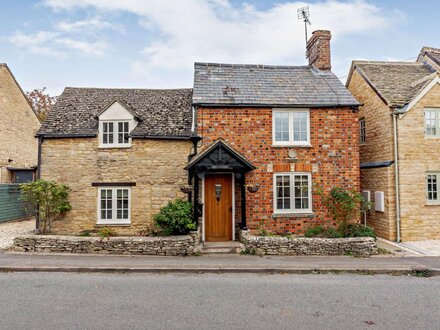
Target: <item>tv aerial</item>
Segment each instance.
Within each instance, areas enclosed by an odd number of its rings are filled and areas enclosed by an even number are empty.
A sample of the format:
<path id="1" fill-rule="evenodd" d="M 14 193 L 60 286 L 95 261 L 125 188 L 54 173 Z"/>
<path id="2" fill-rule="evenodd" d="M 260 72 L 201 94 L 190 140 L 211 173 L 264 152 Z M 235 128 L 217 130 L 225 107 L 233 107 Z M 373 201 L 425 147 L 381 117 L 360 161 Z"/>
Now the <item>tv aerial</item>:
<path id="1" fill-rule="evenodd" d="M 307 25 L 311 25 L 310 16 L 309 6 L 303 6 L 305 7 L 298 8 L 297 11 L 297 15 L 298 19 L 300 19 L 304 21 L 305 29 L 305 40 L 307 46 L 308 35 L 307 37 Z"/>

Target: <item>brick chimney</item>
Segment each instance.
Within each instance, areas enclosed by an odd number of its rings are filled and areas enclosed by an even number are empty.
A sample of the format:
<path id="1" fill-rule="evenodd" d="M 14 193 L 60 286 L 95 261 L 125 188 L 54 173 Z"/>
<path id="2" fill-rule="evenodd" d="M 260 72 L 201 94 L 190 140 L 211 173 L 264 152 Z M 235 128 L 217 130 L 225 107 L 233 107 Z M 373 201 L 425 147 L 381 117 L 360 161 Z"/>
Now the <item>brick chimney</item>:
<path id="1" fill-rule="evenodd" d="M 307 49 L 306 56 L 309 60 L 309 65 L 312 65 L 318 69 L 323 70 L 331 70 L 331 57 L 330 48 L 331 32 L 327 30 L 318 30 L 313 32 L 310 38 L 307 43 Z"/>

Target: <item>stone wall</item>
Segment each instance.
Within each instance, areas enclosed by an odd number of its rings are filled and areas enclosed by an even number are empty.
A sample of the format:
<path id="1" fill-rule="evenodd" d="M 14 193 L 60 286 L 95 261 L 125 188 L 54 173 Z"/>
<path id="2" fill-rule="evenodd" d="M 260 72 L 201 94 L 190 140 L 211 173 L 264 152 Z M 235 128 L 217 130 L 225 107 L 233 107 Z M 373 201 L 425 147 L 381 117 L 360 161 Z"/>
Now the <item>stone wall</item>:
<path id="1" fill-rule="evenodd" d="M 103 240 L 97 237 L 62 236 L 50 235 L 32 235 L 15 237 L 13 249 L 20 252 L 66 253 L 93 254 L 111 254 L 134 255 L 182 256 L 185 255 L 194 255 L 199 242 L 199 232 L 191 232 L 190 235 L 159 237 L 112 237 Z"/>
<path id="2" fill-rule="evenodd" d="M 68 138 L 64 139 L 45 139 L 42 146 L 41 178 L 66 183 L 71 189 L 69 199 L 73 209 L 68 212 L 65 218 L 54 223 L 52 231 L 55 234 L 77 234 L 84 230 L 92 230 L 97 228 L 98 187 L 92 186 L 93 182 L 131 182 L 137 184 L 131 188 L 131 224 L 127 226 L 113 226 L 119 235 L 136 235 L 152 221 L 152 216 L 171 200 L 178 198 L 186 199 L 187 195 L 180 191 L 180 185 L 187 183 L 187 172 L 184 168 L 192 147 L 192 142 L 184 140 L 167 140 L 133 139 L 131 148 L 98 148 L 98 138 Z"/>
<path id="3" fill-rule="evenodd" d="M 24 167 L 29 168 L 37 165 L 38 142 L 35 136 L 40 126 L 39 121 L 33 112 L 31 107 L 24 96 L 20 88 L 8 68 L 4 65 L 0 65 L 0 162 L 0 183 L 9 183 L 11 179 L 10 174 L 5 167 Z"/>
<path id="4" fill-rule="evenodd" d="M 401 224 L 401 236 L 403 241 L 424 240 L 440 239 L 440 202 L 427 202 L 426 197 L 426 175 L 430 172 L 440 172 L 440 138 L 436 137 L 427 137 L 425 133 L 424 114 L 425 108 L 435 108 L 440 109 L 440 85 L 436 84 L 412 109 L 398 120 L 399 160 L 400 184 Z"/>
<path id="5" fill-rule="evenodd" d="M 260 255 L 325 255 L 343 255 L 366 256 L 374 255 L 378 253 L 377 245 L 374 239 L 369 237 L 363 238 L 341 238 L 337 239 L 329 238 L 314 238 L 296 237 L 290 238 L 284 237 L 262 236 L 251 236 L 248 231 L 241 232 L 241 241 L 244 245 L 248 253 Z"/>
<path id="6" fill-rule="evenodd" d="M 366 140 L 364 144 L 360 145 L 360 163 L 394 161 L 394 153 L 393 148 L 394 144 L 393 129 L 391 110 L 369 85 L 360 75 L 357 71 L 354 71 L 351 78 L 348 88 L 358 101 L 362 104 L 359 111 L 359 118 L 365 118 Z M 396 240 L 396 229 L 394 175 L 394 165 L 385 168 L 361 169 L 361 190 L 366 190 L 370 191 L 372 200 L 374 203 L 374 192 L 379 191 L 384 192 L 385 200 L 385 212 L 376 212 L 374 209 L 369 212 L 367 217 L 368 225 L 372 226 L 379 236 L 391 240 Z"/>
<path id="7" fill-rule="evenodd" d="M 311 146 L 299 147 L 272 146 L 272 108 L 209 108 L 199 107 L 197 116 L 198 130 L 198 135 L 203 138 L 203 144 L 199 151 L 207 147 L 215 140 L 222 138 L 238 152 L 252 162 L 256 169 L 246 174 L 246 185 L 260 184 L 259 190 L 254 193 L 247 192 L 246 203 L 247 227 L 255 231 L 263 225 L 266 230 L 278 233 L 292 233 L 301 234 L 311 225 L 320 224 L 326 226 L 335 224 L 324 203 L 321 195 L 313 193 L 313 214 L 274 214 L 273 197 L 274 193 L 273 182 L 274 172 L 311 172 L 313 187 L 320 187 L 327 193 L 334 187 L 340 187 L 359 190 L 359 138 L 358 115 L 350 108 L 315 108 L 310 110 L 310 131 Z M 288 152 L 292 149 L 297 152 L 297 163 L 288 162 Z M 237 194 L 235 199 L 237 210 L 240 215 L 241 196 Z M 236 213 L 236 223 L 241 220 Z"/>

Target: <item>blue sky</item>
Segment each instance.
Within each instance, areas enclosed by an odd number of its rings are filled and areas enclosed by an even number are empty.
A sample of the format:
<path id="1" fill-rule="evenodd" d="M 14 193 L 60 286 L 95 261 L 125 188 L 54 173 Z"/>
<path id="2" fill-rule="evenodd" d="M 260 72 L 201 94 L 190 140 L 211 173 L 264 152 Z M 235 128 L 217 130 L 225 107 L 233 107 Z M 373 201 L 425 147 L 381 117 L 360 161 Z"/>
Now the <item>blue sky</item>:
<path id="1" fill-rule="evenodd" d="M 404 60 L 416 57 L 422 46 L 440 47 L 438 14 L 440 10 L 440 1 L 432 0 L 416 1 L 344 1 L 340 0 L 299 2 L 300 1 L 181 0 L 2 0 L 0 15 L 0 61 L 8 64 L 25 91 L 46 86 L 51 94 L 57 95 L 67 86 L 163 88 L 191 87 L 194 61 L 234 63 L 251 63 L 297 65 L 306 64 L 304 44 L 304 25 L 296 16 L 296 9 L 306 4 L 310 5 L 312 26 L 308 29 L 328 29 L 332 31 L 332 58 L 333 70 L 344 82 L 352 59 L 387 60 Z"/>

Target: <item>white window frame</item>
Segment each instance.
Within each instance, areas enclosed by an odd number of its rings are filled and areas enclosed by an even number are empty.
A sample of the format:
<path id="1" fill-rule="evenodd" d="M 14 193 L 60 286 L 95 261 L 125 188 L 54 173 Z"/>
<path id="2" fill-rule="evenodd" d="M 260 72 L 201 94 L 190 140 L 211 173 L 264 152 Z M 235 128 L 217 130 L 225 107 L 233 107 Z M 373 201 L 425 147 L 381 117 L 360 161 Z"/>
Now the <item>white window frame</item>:
<path id="1" fill-rule="evenodd" d="M 426 197 L 426 202 L 429 204 L 440 204 L 440 191 L 439 187 L 440 181 L 439 183 L 440 177 L 440 172 L 427 172 L 425 176 Z M 434 190 L 430 191 L 429 189 L 428 176 L 435 176 L 436 182 L 436 190 Z M 436 199 L 429 199 L 429 193 L 431 192 L 435 192 L 437 196 L 436 195 Z"/>
<path id="2" fill-rule="evenodd" d="M 313 203 L 312 192 L 312 176 L 310 172 L 278 172 L 273 174 L 273 206 L 275 214 L 298 214 L 313 213 L 313 208 L 312 201 Z M 305 209 L 295 209 L 295 203 L 294 186 L 295 176 L 300 176 L 300 175 L 304 176 L 305 174 L 308 178 L 308 202 L 309 208 Z M 290 190 L 291 188 L 290 197 L 290 201 L 291 209 L 277 209 L 277 189 L 276 180 L 277 176 L 290 176 Z"/>
<path id="3" fill-rule="evenodd" d="M 100 120 L 99 125 L 99 131 L 100 147 L 103 148 L 126 148 L 131 147 L 132 139 L 130 135 L 131 131 L 131 120 Z M 128 143 L 119 143 L 118 141 L 119 133 L 119 123 L 128 123 L 128 129 L 129 139 Z M 104 123 L 113 123 L 113 143 L 105 143 L 103 142 L 104 130 Z"/>
<path id="4" fill-rule="evenodd" d="M 97 225 L 127 225 L 131 224 L 131 187 L 123 186 L 102 186 L 98 188 L 97 219 Z M 128 190 L 128 219 L 117 219 L 117 190 L 120 189 Z M 112 190 L 112 219 L 101 219 L 101 198 L 103 190 Z"/>
<path id="5" fill-rule="evenodd" d="M 439 138 L 440 136 L 440 108 L 425 108 L 424 111 L 424 124 L 425 136 L 431 138 Z M 428 113 L 434 113 L 434 117 L 436 134 L 428 134 L 427 130 L 426 119 L 426 114 Z"/>
<path id="6" fill-rule="evenodd" d="M 310 109 L 284 109 L 278 108 L 280 109 L 272 109 L 272 140 L 274 146 L 311 146 L 310 137 Z M 307 141 L 294 141 L 293 122 L 293 114 L 298 112 L 307 113 Z M 289 113 L 289 141 L 276 141 L 275 118 L 276 113 Z"/>
<path id="7" fill-rule="evenodd" d="M 366 140 L 366 131 L 365 118 L 360 118 L 359 121 L 359 141 L 361 145 L 365 144 Z"/>

